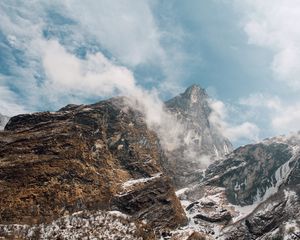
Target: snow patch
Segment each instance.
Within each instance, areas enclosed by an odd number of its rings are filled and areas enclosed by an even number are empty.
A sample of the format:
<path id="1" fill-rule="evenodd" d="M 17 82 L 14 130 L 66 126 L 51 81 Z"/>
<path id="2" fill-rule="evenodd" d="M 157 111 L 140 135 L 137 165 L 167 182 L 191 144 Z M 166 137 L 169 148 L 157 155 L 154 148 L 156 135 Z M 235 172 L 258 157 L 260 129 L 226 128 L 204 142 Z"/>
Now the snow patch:
<path id="1" fill-rule="evenodd" d="M 152 177 L 136 179 L 132 179 L 127 181 L 123 183 L 122 184 L 122 188 L 125 189 L 132 187 L 139 184 L 148 182 L 158 178 L 161 177 L 162 173 L 160 172 L 155 174 Z"/>
<path id="2" fill-rule="evenodd" d="M 292 170 L 290 167 L 290 163 L 295 160 L 299 153 L 299 146 L 293 146 L 292 149 L 292 157 L 286 162 L 277 169 L 274 176 L 276 182 L 271 187 L 267 189 L 262 197 L 258 198 L 260 201 L 260 202 L 264 201 L 277 192 L 280 186 L 281 185 L 286 181 Z"/>
<path id="3" fill-rule="evenodd" d="M 141 240 L 142 238 L 138 236 L 139 230 L 137 225 L 130 220 L 130 216 L 124 214 L 118 211 L 99 211 L 93 212 L 85 211 L 81 211 L 71 215 L 60 218 L 48 224 L 42 224 L 33 226 L 13 224 L 8 225 L 0 224 L 0 232 L 9 235 L 20 238 L 31 239 L 63 239 L 67 240 L 84 239 L 100 239 L 113 240 L 117 239 L 132 240 Z"/>

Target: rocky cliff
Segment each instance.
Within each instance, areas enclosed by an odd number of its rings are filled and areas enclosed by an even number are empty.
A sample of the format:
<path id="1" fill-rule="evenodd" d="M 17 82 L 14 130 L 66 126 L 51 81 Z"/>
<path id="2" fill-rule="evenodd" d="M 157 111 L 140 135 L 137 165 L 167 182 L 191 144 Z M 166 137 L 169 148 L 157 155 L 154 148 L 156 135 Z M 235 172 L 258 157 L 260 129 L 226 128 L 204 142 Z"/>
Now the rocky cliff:
<path id="1" fill-rule="evenodd" d="M 190 220 L 189 226 L 200 231 L 206 233 L 217 239 L 298 239 L 300 231 L 300 133 L 287 137 L 283 136 L 265 140 L 261 143 L 248 145 L 239 148 L 234 151 L 224 159 L 218 161 L 209 166 L 205 173 L 205 178 L 199 183 L 190 188 L 181 190 L 178 194 L 182 201 Z"/>
<path id="2" fill-rule="evenodd" d="M 80 211 L 117 211 L 126 215 L 134 228 L 148 229 L 148 238 L 162 229 L 176 227 L 186 222 L 186 216 L 175 194 L 170 180 L 162 170 L 161 162 L 165 161 L 165 157 L 156 134 L 148 129 L 143 119 L 142 114 L 128 107 L 124 102 L 125 98 L 116 98 L 90 105 L 69 105 L 56 112 L 49 112 L 21 115 L 11 118 L 4 131 L 0 133 L 0 208 L 1 236 L 22 236 L 28 238 L 28 229 L 39 229 L 36 234 L 42 234 L 44 227 L 39 224 L 53 224 L 53 221 Z M 102 216 L 110 213 L 94 213 Z M 79 215 L 76 221 L 86 217 Z M 25 230 L 19 232 L 21 224 Z M 63 219 L 58 222 L 70 221 Z"/>
<path id="3" fill-rule="evenodd" d="M 259 143 L 242 146 L 231 152 L 231 143 L 215 130 L 208 120 L 211 110 L 208 97 L 204 90 L 197 86 L 192 86 L 182 94 L 166 102 L 166 108 L 183 125 L 183 132 L 179 146 L 172 151 L 164 151 L 156 134 L 146 126 L 143 114 L 129 107 L 126 98 L 116 98 L 89 105 L 69 105 L 56 112 L 47 112 L 21 115 L 11 118 L 0 135 L 0 238 L 9 239 L 168 239 L 176 240 L 223 239 L 299 239 L 300 232 L 300 133 L 286 137 L 282 136 L 264 140 Z M 202 156 L 206 156 L 214 162 L 205 169 Z M 174 182 L 176 188 L 186 187 L 175 192 Z"/>
<path id="4" fill-rule="evenodd" d="M 197 85 L 192 85 L 183 93 L 171 99 L 165 103 L 167 109 L 181 124 L 183 129 L 180 144 L 176 149 L 170 152 L 167 152 L 169 162 L 169 166 L 166 168 L 170 171 L 169 174 L 174 177 L 175 184 L 178 188 L 186 186 L 189 184 L 199 180 L 203 174 L 202 170 L 206 168 L 208 164 L 223 157 L 227 154 L 232 151 L 232 146 L 229 140 L 222 135 L 210 122 L 210 115 L 212 112 L 210 105 L 211 100 L 204 89 Z"/>

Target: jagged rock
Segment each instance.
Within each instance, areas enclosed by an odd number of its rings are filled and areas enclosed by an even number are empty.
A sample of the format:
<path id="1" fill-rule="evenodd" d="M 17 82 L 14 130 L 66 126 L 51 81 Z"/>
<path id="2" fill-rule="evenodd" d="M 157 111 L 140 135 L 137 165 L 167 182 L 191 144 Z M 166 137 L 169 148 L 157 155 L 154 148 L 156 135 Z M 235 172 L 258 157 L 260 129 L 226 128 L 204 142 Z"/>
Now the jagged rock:
<path id="1" fill-rule="evenodd" d="M 154 176 L 145 181 L 147 183 L 143 183 L 136 182 L 133 187 L 129 188 L 129 191 L 116 196 L 112 201 L 114 208 L 123 212 L 130 215 L 134 216 L 138 219 L 145 219 L 150 222 L 155 226 L 163 225 L 173 228 L 179 225 L 173 221 L 175 215 L 179 218 L 184 218 L 184 214 L 181 216 L 177 214 L 181 212 L 181 207 L 179 204 L 174 206 L 173 208 L 170 208 L 170 204 L 175 201 L 171 197 L 174 191 L 170 181 L 167 177 L 163 176 Z M 156 210 L 159 205 L 159 211 Z M 179 209 L 175 208 L 178 207 Z"/>
<path id="2" fill-rule="evenodd" d="M 243 239 L 247 240 L 252 239 L 297 239 L 296 235 L 300 232 L 300 183 L 299 179 L 300 167 L 300 133 L 285 137 L 283 136 L 264 140 L 263 142 L 244 146 L 237 149 L 224 159 L 213 163 L 207 170 L 204 178 L 201 183 L 197 184 L 192 187 L 180 190 L 178 195 L 186 207 L 186 213 L 190 220 L 189 224 L 193 230 L 202 231 L 218 239 L 226 239 L 230 240 Z M 223 222 L 218 222 L 223 213 L 225 213 Z"/>
<path id="3" fill-rule="evenodd" d="M 196 85 L 192 85 L 183 93 L 173 98 L 165 103 L 167 110 L 176 117 L 178 121 L 182 124 L 183 130 L 183 136 L 181 136 L 181 142 L 178 147 L 174 150 L 167 152 L 168 160 L 168 164 L 166 168 L 169 172 L 178 188 L 186 186 L 191 183 L 198 181 L 202 177 L 203 171 L 200 169 L 205 169 L 208 163 L 226 155 L 227 154 L 232 151 L 232 145 L 214 126 L 210 121 L 210 115 L 212 111 L 209 103 L 211 100 L 204 89 Z"/>
<path id="4" fill-rule="evenodd" d="M 197 214 L 192 218 L 196 219 L 200 219 L 209 222 L 213 223 L 220 222 L 229 222 L 232 218 L 231 214 L 226 210 L 223 211 L 219 213 L 214 213 L 209 215 L 203 214 Z"/>
<path id="5" fill-rule="evenodd" d="M 298 152 L 300 141 L 291 144 L 287 141 L 266 141 L 261 143 L 243 146 L 237 149 L 228 156 L 228 158 L 212 164 L 207 170 L 205 179 L 203 181 L 210 185 L 214 185 L 226 188 L 227 197 L 231 203 L 244 206 L 253 204 L 257 200 L 261 199 L 266 193 L 268 189 L 277 188 L 289 177 L 290 181 L 296 183 L 297 179 L 292 180 L 293 176 L 298 174 L 289 174 L 293 171 L 297 171 L 297 159 L 300 155 Z M 271 193 L 272 192 L 268 192 L 267 195 Z"/>
<path id="6" fill-rule="evenodd" d="M 235 224 L 224 229 L 221 239 L 282 239 L 284 236 L 288 239 L 293 239 L 294 234 L 300 234 L 300 203 L 299 199 L 300 195 L 300 187 L 296 188 L 287 188 L 276 193 L 267 200 L 261 204 L 248 216 Z"/>
<path id="7" fill-rule="evenodd" d="M 144 221 L 154 229 L 172 228 L 186 222 L 186 217 L 169 179 L 162 171 L 160 163 L 166 160 L 156 134 L 148 129 L 141 114 L 126 106 L 123 98 L 117 98 L 90 105 L 68 106 L 57 112 L 50 112 L 21 115 L 11 118 L 4 131 L 0 133 L 0 224 L 33 224 L 48 223 L 62 216 L 83 210 L 86 211 L 118 209 L 132 216 L 133 220 Z"/>

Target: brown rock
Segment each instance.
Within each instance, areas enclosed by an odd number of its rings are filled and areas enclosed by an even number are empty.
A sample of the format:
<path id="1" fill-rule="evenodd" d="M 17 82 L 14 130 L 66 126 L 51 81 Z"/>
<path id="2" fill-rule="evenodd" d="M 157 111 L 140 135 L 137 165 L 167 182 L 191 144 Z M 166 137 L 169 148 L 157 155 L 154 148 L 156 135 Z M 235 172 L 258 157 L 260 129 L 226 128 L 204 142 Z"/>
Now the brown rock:
<path id="1" fill-rule="evenodd" d="M 124 99 L 118 98 L 91 105 L 69 105 L 57 112 L 49 112 L 21 115 L 11 118 L 4 131 L 0 133 L 0 223 L 5 224 L 15 223 L 26 224 L 37 224 L 51 221 L 65 215 L 82 210 L 104 210 L 117 209 L 133 216 L 137 219 L 146 221 L 155 228 L 172 227 L 185 223 L 186 218 L 169 179 L 163 173 L 159 175 L 162 170 L 160 163 L 165 159 L 156 134 L 148 129 L 141 114 L 131 109 L 124 104 Z M 124 189 L 124 183 L 133 179 L 150 179 L 139 184 L 134 184 L 133 188 Z"/>

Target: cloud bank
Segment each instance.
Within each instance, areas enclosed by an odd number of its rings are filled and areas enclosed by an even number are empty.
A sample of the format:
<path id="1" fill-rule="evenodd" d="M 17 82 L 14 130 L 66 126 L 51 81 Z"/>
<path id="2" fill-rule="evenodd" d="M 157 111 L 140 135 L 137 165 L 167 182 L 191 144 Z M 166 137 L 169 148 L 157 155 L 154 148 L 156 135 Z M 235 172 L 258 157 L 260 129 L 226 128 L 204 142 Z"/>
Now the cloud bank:
<path id="1" fill-rule="evenodd" d="M 159 77 L 159 81 L 152 79 L 146 79 L 158 83 L 157 88 L 163 88 L 166 92 L 177 88 L 180 69 L 181 54 L 174 54 L 173 49 L 175 42 L 164 46 L 162 42 L 176 35 L 176 32 L 170 32 L 157 25 L 152 9 L 156 3 L 145 1 L 102 1 L 90 0 L 89 4 L 74 0 L 43 2 L 36 1 L 24 2 L 5 0 L 0 3 L 0 24 L 1 50 L 3 61 L 0 56 L 0 63 L 6 64 L 3 79 L 5 87 L 16 92 L 17 97 L 13 100 L 18 106 L 21 102 L 18 96 L 22 95 L 22 104 L 30 111 L 42 110 L 50 106 L 53 109 L 58 108 L 70 101 L 74 102 L 91 100 L 91 98 L 79 94 L 75 96 L 55 98 L 56 93 L 52 92 L 58 84 L 57 79 L 50 75 L 48 71 L 50 67 L 55 67 L 53 62 L 52 66 L 47 59 L 51 58 L 51 51 L 43 51 L 48 48 L 56 51 L 57 49 L 49 40 L 56 41 L 69 53 L 91 65 L 97 62 L 106 69 L 111 68 L 116 64 L 119 72 L 114 69 L 102 76 L 107 79 L 109 74 L 124 74 L 119 81 L 122 85 L 122 80 L 131 78 L 136 69 L 154 68 Z M 64 77 L 69 78 L 75 76 L 61 69 L 60 78 Z M 76 69 L 78 68 L 69 57 L 69 62 L 63 65 L 69 64 Z M 86 80 L 92 78 L 92 74 L 84 76 Z M 48 77 L 52 78 L 50 85 Z M 46 59 L 42 59 L 46 53 Z M 80 74 L 84 74 L 82 68 Z M 99 55 L 94 56 L 95 52 Z M 111 62 L 110 68 L 108 62 Z"/>
<path id="2" fill-rule="evenodd" d="M 260 93 L 256 93 L 249 96 L 245 98 L 240 99 L 240 104 L 245 106 L 249 108 L 249 110 L 253 115 L 257 115 L 258 118 L 266 118 L 269 124 L 267 127 L 271 128 L 273 133 L 274 132 L 277 134 L 283 134 L 283 133 L 287 134 L 291 132 L 296 132 L 300 129 L 299 125 L 300 121 L 300 102 L 295 102 L 291 103 L 282 101 L 278 96 L 271 96 L 267 94 Z"/>
<path id="3" fill-rule="evenodd" d="M 228 118 L 229 117 L 234 117 L 234 113 L 229 110 L 225 105 L 223 102 L 216 100 L 212 100 L 210 103 L 210 107 L 211 107 L 213 111 L 212 112 L 209 119 L 211 124 L 213 124 L 222 134 L 233 142 L 235 142 L 239 140 L 246 140 L 248 141 L 255 142 L 259 140 L 259 129 L 254 123 L 248 122 L 247 121 L 239 124 L 235 124 L 235 125 L 229 123 Z"/>
<path id="4" fill-rule="evenodd" d="M 168 32 L 157 24 L 152 9 L 156 5 L 147 1 L 138 2 L 134 1 L 90 1 L 84 4 L 80 1 L 70 0 L 64 2 L 52 1 L 47 3 L 33 0 L 29 2 L 5 1 L 0 2 L 0 27 L 3 38 L 1 49 L 6 55 L 8 62 L 7 73 L 1 76 L 0 94 L 0 107 L 3 114 L 12 115 L 22 112 L 45 110 L 55 110 L 69 103 L 85 103 L 116 95 L 126 95 L 132 98 L 131 105 L 145 114 L 149 126 L 157 131 L 165 147 L 170 150 L 176 147 L 183 133 L 180 124 L 171 116 L 164 111 L 162 102 L 159 97 L 161 90 L 160 86 L 168 89 L 178 89 L 178 80 L 180 76 L 180 64 L 184 55 L 177 47 L 176 43 L 168 44 L 163 44 L 165 39 L 177 37 L 180 42 L 181 32 L 176 26 L 172 26 L 175 32 Z M 223 134 L 234 141 L 240 138 L 255 139 L 257 130 L 250 122 L 234 126 L 228 123 L 227 113 L 221 111 L 216 107 L 216 114 L 212 118 Z M 136 69 L 144 65 L 155 66 L 162 71 L 163 79 L 158 87 L 147 90 L 140 87 L 134 73 Z"/>
<path id="5" fill-rule="evenodd" d="M 241 6 L 245 14 L 245 18 L 243 24 L 244 30 L 248 36 L 249 43 L 270 49 L 273 53 L 273 59 L 270 65 L 274 75 L 274 78 L 284 82 L 292 89 L 296 90 L 300 90 L 300 48 L 299 44 L 300 38 L 300 33 L 298 23 L 300 20 L 300 2 L 296 0 L 289 0 L 283 2 L 279 0 L 266 0 L 262 1 L 258 0 L 249 0 L 236 3 Z"/>

